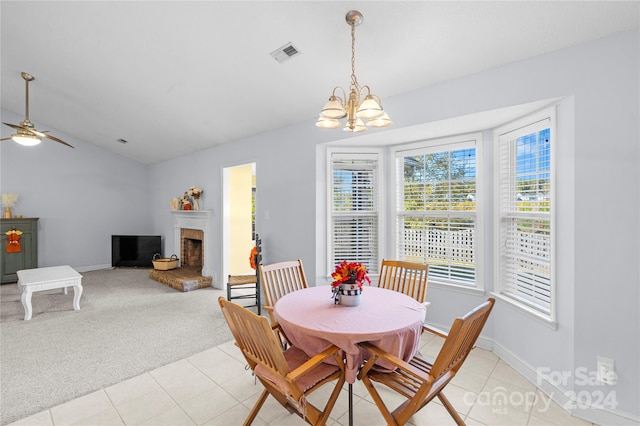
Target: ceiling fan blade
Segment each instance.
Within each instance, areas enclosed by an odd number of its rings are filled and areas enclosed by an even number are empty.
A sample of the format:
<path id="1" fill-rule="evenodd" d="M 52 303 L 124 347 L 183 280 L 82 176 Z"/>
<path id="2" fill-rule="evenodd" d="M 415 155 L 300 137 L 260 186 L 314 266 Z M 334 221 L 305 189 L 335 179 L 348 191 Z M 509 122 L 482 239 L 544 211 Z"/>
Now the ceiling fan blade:
<path id="1" fill-rule="evenodd" d="M 62 140 L 56 137 L 43 132 L 38 131 L 34 129 L 8 123 L 2 123 L 15 129 L 20 130 L 26 131 L 38 137 L 50 139 L 57 142 L 67 146 L 71 148 L 75 148 L 73 146 Z"/>
<path id="2" fill-rule="evenodd" d="M 12 128 L 17 129 L 24 129 L 23 127 L 22 127 L 18 125 L 11 124 L 9 123 L 4 122 L 2 123 Z M 29 130 L 27 129 L 25 129 L 25 130 Z"/>
<path id="3" fill-rule="evenodd" d="M 6 137 L 8 138 L 4 138 L 0 139 L 0 141 L 10 140 L 13 138 L 9 137 Z"/>
<path id="4" fill-rule="evenodd" d="M 43 138 L 47 138 L 67 146 L 71 148 L 75 148 L 73 146 L 62 140 L 56 137 L 39 131 L 31 130 L 31 131 L 39 137 Z"/>
<path id="5" fill-rule="evenodd" d="M 62 140 L 54 136 L 48 134 L 44 132 L 38 131 L 34 129 L 29 129 L 30 132 L 41 138 L 47 138 L 57 142 L 65 145 L 69 147 L 74 148 L 73 146 Z"/>

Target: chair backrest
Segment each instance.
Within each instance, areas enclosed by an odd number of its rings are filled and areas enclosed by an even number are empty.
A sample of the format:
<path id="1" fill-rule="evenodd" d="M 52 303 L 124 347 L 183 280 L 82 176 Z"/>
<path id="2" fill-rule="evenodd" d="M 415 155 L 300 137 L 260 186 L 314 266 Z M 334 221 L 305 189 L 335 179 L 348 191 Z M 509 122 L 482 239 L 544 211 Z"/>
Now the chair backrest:
<path id="1" fill-rule="evenodd" d="M 266 300 L 265 301 L 266 305 L 273 306 L 283 296 L 287 294 L 300 289 L 307 288 L 307 283 L 302 263 L 300 259 L 293 261 L 287 261 L 266 265 L 259 265 L 260 275 L 260 281 L 263 288 Z"/>
<path id="2" fill-rule="evenodd" d="M 236 342 L 252 369 L 259 364 L 271 371 L 273 375 L 283 376 L 289 373 L 290 369 L 284 355 L 281 343 L 272 328 L 267 318 L 257 315 L 245 308 L 232 302 L 227 301 L 224 297 L 218 297 L 219 304 Z"/>
<path id="3" fill-rule="evenodd" d="M 475 308 L 461 318 L 456 318 L 440 351 L 434 362 L 430 372 L 431 376 L 436 380 L 443 375 L 449 372 L 456 373 L 474 346 L 487 320 L 496 300 L 490 297 L 488 300 Z"/>
<path id="4" fill-rule="evenodd" d="M 380 287 L 396 291 L 406 294 L 421 303 L 425 304 L 428 280 L 428 265 L 413 262 L 383 259 L 378 283 L 378 287 Z"/>

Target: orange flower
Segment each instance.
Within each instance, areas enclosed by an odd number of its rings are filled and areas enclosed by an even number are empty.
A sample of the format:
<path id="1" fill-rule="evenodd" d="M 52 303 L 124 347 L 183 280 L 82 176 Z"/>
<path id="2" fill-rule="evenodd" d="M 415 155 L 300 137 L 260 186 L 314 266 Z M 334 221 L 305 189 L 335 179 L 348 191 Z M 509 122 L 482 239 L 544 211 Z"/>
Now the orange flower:
<path id="1" fill-rule="evenodd" d="M 338 265 L 336 267 L 335 272 L 331 275 L 334 280 L 331 285 L 335 288 L 342 284 L 346 283 L 357 284 L 359 289 L 361 289 L 364 283 L 370 284 L 370 279 L 367 274 L 368 272 L 366 266 L 359 262 L 349 262 L 343 261 Z"/>

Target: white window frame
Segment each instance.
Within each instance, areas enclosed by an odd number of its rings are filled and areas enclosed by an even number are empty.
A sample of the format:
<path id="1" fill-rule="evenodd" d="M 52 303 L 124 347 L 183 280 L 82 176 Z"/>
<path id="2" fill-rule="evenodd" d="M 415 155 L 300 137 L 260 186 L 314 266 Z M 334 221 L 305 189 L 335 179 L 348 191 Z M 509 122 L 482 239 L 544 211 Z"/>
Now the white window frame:
<path id="1" fill-rule="evenodd" d="M 384 212 L 383 166 L 384 166 L 382 150 L 378 149 L 364 148 L 341 148 L 331 147 L 327 149 L 327 159 L 326 163 L 327 171 L 327 231 L 326 235 L 327 247 L 327 263 L 326 268 L 328 276 L 335 271 L 334 254 L 334 239 L 333 230 L 334 216 L 341 214 L 333 212 L 333 164 L 334 158 L 346 160 L 352 159 L 357 161 L 366 160 L 370 160 L 376 162 L 375 173 L 375 189 L 376 205 L 375 212 L 371 212 L 377 217 L 377 243 L 376 258 L 374 264 L 368 266 L 370 275 L 377 275 L 382 256 L 381 256 L 385 241 Z"/>
<path id="2" fill-rule="evenodd" d="M 393 220 L 392 245 L 395 258 L 399 258 L 399 238 L 397 230 L 400 213 L 400 188 L 404 182 L 400 182 L 403 171 L 398 169 L 398 158 L 413 155 L 420 155 L 434 152 L 451 151 L 473 146 L 476 152 L 476 192 L 475 196 L 476 208 L 475 212 L 461 212 L 460 216 L 475 217 L 474 243 L 475 271 L 475 282 L 460 282 L 453 280 L 447 280 L 429 276 L 429 284 L 467 293 L 475 294 L 484 292 L 484 220 L 483 208 L 485 195 L 483 190 L 484 186 L 483 171 L 483 138 L 482 133 L 473 133 L 455 136 L 420 141 L 409 144 L 396 146 L 391 149 L 390 157 L 393 161 L 394 184 L 392 189 L 394 193 Z"/>
<path id="3" fill-rule="evenodd" d="M 551 107 L 503 126 L 495 130 L 495 160 L 494 164 L 495 182 L 495 225 L 495 278 L 496 284 L 493 295 L 508 303 L 532 317 L 540 320 L 553 328 L 557 327 L 556 304 L 556 269 L 555 265 L 556 251 L 556 154 L 558 141 L 556 139 L 556 116 L 555 107 Z M 550 128 L 550 186 L 549 195 L 550 209 L 549 213 L 535 213 L 509 212 L 502 201 L 504 193 L 501 183 L 501 149 L 503 145 L 520 137 L 545 129 Z M 514 293 L 503 277 L 503 268 L 507 266 L 503 256 L 505 247 L 508 242 L 503 240 L 502 234 L 507 230 L 507 221 L 514 218 L 529 219 L 542 219 L 549 222 L 549 245 L 550 249 L 549 268 L 549 295 L 550 299 L 548 312 L 531 301 Z M 514 168 L 516 159 L 508 165 Z"/>

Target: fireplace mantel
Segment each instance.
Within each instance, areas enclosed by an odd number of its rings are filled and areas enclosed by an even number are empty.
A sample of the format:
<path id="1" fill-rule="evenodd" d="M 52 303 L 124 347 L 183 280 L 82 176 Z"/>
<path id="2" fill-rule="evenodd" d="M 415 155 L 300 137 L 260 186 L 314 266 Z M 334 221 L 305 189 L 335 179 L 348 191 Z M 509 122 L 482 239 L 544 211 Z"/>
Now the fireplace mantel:
<path id="1" fill-rule="evenodd" d="M 174 253 L 180 253 L 181 247 L 181 240 L 180 229 L 193 229 L 202 230 L 204 235 L 203 248 L 203 259 L 202 276 L 207 277 L 211 277 L 215 280 L 212 264 L 212 244 L 213 242 L 211 234 L 213 223 L 214 214 L 213 210 L 171 210 L 174 224 Z"/>

